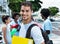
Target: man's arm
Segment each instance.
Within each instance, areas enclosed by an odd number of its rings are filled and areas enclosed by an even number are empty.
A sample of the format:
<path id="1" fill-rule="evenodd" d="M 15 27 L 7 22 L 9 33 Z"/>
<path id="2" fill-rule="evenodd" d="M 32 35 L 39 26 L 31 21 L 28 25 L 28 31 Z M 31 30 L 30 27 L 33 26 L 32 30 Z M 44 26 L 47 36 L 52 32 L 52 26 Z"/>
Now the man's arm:
<path id="1" fill-rule="evenodd" d="M 35 44 L 44 44 L 44 40 L 40 29 L 38 26 L 34 26 L 31 31 L 31 36 L 33 37 Z"/>

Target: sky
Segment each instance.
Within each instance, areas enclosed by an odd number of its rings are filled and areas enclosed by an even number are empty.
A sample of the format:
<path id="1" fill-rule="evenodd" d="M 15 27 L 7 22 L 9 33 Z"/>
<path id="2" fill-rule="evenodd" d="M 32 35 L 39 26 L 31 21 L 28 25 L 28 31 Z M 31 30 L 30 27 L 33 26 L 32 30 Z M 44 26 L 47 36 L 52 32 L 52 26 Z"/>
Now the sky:
<path id="1" fill-rule="evenodd" d="M 60 12 L 60 0 L 40 0 L 44 3 L 40 5 L 42 5 L 42 8 L 54 7 L 58 7 Z"/>

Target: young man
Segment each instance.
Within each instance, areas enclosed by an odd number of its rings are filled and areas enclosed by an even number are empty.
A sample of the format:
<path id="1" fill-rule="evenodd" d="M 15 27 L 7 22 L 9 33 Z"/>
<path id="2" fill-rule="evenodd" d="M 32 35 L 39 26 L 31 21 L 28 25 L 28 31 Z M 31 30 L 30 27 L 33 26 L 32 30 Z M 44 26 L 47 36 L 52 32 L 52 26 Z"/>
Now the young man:
<path id="1" fill-rule="evenodd" d="M 47 17 L 50 15 L 50 11 L 48 9 L 44 8 L 43 8 L 40 13 L 41 13 L 42 18 L 44 19 L 44 23 L 43 24 L 42 29 L 48 33 L 46 34 L 50 34 L 52 31 L 52 25 L 50 19 Z"/>
<path id="2" fill-rule="evenodd" d="M 31 17 L 33 12 L 31 3 L 29 2 L 22 2 L 21 7 L 20 13 L 22 17 L 22 19 L 23 27 L 21 24 L 21 28 L 19 34 L 20 37 L 24 37 L 25 38 L 26 37 L 26 33 L 30 25 L 34 24 L 34 22 Z M 35 43 L 36 44 L 44 44 L 44 39 L 43 39 L 41 31 L 39 27 L 38 26 L 34 26 L 33 28 L 32 26 L 31 32 L 31 36 L 33 39 Z"/>

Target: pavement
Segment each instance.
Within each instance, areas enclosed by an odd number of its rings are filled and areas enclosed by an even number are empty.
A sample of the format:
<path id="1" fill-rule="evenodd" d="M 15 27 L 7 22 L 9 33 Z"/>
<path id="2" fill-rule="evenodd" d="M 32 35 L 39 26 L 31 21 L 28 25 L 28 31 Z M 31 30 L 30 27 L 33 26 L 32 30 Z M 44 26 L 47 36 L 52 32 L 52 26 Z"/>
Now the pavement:
<path id="1" fill-rule="evenodd" d="M 60 23 L 58 22 L 56 22 L 52 24 L 53 28 L 50 39 L 53 41 L 53 44 L 60 44 Z"/>
<path id="2" fill-rule="evenodd" d="M 50 38 L 53 42 L 53 44 L 60 44 L 60 36 L 53 33 L 51 33 Z"/>

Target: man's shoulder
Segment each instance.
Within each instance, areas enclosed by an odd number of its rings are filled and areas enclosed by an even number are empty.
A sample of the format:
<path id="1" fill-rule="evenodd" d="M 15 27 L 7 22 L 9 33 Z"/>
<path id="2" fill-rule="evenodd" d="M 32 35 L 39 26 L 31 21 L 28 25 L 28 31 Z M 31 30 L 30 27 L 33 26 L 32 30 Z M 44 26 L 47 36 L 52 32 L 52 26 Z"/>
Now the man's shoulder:
<path id="1" fill-rule="evenodd" d="M 44 22 L 44 24 L 50 23 L 49 19 L 46 19 Z"/>
<path id="2" fill-rule="evenodd" d="M 31 30 L 36 31 L 36 30 L 40 30 L 40 28 L 37 24 L 34 26 L 32 26 Z M 35 24 L 30 24 L 33 25 Z"/>
<path id="3" fill-rule="evenodd" d="M 38 26 L 33 26 L 32 29 L 40 29 L 40 27 Z"/>

